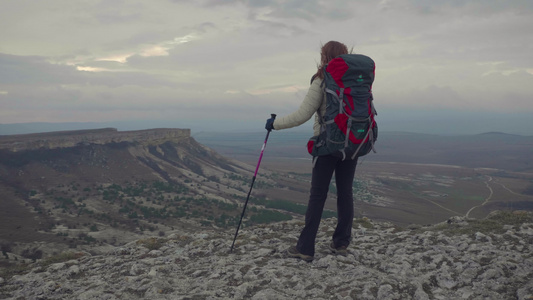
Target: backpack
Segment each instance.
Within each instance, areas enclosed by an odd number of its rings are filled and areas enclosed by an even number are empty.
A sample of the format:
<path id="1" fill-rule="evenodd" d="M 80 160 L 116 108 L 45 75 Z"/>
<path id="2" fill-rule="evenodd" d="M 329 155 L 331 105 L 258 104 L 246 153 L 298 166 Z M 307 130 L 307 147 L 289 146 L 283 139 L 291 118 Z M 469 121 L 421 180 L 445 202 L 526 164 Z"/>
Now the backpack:
<path id="1" fill-rule="evenodd" d="M 347 159 L 353 159 L 368 154 L 371 150 L 375 152 L 373 143 L 377 140 L 378 128 L 374 118 L 377 114 L 373 104 L 373 98 L 371 89 L 375 73 L 375 63 L 371 58 L 358 54 L 345 54 L 337 57 L 324 66 L 324 79 L 322 85 L 324 89 L 326 105 L 326 110 L 324 115 L 317 111 L 321 127 L 319 135 L 310 138 L 307 146 L 310 154 L 314 157 L 325 155 L 332 155 Z"/>

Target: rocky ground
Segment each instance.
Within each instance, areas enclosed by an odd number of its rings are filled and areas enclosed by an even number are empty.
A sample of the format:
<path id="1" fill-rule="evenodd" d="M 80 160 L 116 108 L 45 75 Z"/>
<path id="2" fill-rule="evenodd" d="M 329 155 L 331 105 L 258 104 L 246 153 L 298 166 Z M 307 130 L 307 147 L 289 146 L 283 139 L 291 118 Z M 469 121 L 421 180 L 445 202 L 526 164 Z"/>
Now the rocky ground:
<path id="1" fill-rule="evenodd" d="M 533 225 L 530 213 L 508 213 L 504 215 L 493 214 L 486 220 L 477 221 L 460 218 L 453 218 L 444 223 L 426 227 L 399 228 L 389 223 L 381 223 L 358 219 L 354 224 L 354 239 L 347 256 L 334 256 L 326 249 L 337 219 L 324 219 L 317 240 L 317 251 L 314 261 L 309 263 L 284 256 L 284 251 L 295 242 L 303 221 L 299 220 L 241 229 L 234 251 L 229 253 L 233 232 L 206 231 L 148 238 L 117 247 L 100 256 L 86 253 L 68 253 L 32 264 L 27 270 L 14 275 L 4 271 L 0 283 L 0 298 L 5 299 L 533 299 Z"/>

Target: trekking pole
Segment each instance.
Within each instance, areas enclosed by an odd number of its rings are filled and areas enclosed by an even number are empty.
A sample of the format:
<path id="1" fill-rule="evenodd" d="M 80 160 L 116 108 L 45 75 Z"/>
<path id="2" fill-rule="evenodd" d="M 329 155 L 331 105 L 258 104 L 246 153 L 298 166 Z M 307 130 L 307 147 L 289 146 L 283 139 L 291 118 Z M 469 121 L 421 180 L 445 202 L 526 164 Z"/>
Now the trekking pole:
<path id="1" fill-rule="evenodd" d="M 240 227 L 242 222 L 249 199 L 258 171 L 263 155 L 265 147 L 266 147 L 267 141 L 271 130 L 268 130 L 266 136 L 264 143 L 261 149 L 261 151 L 254 175 L 251 182 L 250 189 L 247 196 L 240 219 L 235 234 L 230 250 L 230 252 L 232 252 L 238 233 Z M 276 114 L 271 114 L 271 118 L 274 119 L 276 118 Z"/>

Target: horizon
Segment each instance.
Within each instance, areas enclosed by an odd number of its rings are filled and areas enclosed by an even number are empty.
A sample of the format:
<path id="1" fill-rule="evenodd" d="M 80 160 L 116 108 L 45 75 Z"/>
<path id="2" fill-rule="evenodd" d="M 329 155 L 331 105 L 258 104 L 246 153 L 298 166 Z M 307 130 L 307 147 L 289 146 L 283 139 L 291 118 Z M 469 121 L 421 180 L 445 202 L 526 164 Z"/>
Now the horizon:
<path id="1" fill-rule="evenodd" d="M 202 130 L 213 128 L 230 131 L 245 128 L 263 128 L 271 112 L 283 116 L 295 111 L 305 97 L 311 76 L 316 70 L 321 45 L 330 40 L 343 42 L 356 53 L 370 56 L 376 63 L 376 77 L 373 88 L 378 123 L 386 132 L 390 128 L 436 134 L 471 134 L 494 131 L 532 136 L 533 122 L 533 58 L 531 54 L 533 40 L 528 28 L 533 27 L 533 2 L 524 0 L 502 2 L 494 0 L 462 2 L 406 0 L 373 2 L 340 0 L 326 4 L 318 0 L 218 1 L 209 0 L 189 1 L 166 0 L 150 3 L 134 0 L 128 2 L 51 0 L 44 2 L 22 0 L 0 2 L 0 124 L 89 122 L 106 123 L 143 121 L 158 124 L 183 124 Z"/>
<path id="2" fill-rule="evenodd" d="M 246 129 L 242 126 L 231 128 L 230 126 L 213 128 L 198 126 L 180 126 L 185 124 L 176 123 L 165 121 L 124 121 L 120 122 L 66 122 L 62 123 L 46 122 L 20 123 L 4 124 L 0 123 L 0 136 L 32 134 L 67 131 L 88 130 L 92 130 L 108 128 L 112 128 L 118 131 L 130 131 L 171 128 L 176 129 L 190 129 L 192 137 L 205 133 L 240 134 L 263 133 L 265 129 L 257 126 L 253 128 Z M 421 130 L 416 128 L 402 127 L 387 127 L 379 126 L 379 132 L 385 134 L 401 133 L 443 136 L 465 136 L 486 134 L 491 133 L 513 135 L 528 137 L 533 136 L 529 131 L 521 131 L 511 132 L 491 129 L 476 131 L 452 131 L 426 130 Z M 277 135 L 293 134 L 312 135 L 312 123 L 307 121 L 304 125 L 286 130 L 274 131 Z M 255 122 L 251 124 L 258 125 L 259 122 Z"/>

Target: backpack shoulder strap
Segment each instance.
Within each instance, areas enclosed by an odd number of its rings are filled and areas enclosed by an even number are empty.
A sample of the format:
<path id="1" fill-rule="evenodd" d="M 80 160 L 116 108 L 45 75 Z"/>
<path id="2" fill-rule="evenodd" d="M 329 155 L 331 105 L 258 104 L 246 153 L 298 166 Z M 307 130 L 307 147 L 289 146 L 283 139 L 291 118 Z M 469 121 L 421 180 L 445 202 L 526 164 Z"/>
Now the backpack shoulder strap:
<path id="1" fill-rule="evenodd" d="M 327 89 L 325 84 L 325 80 L 322 80 L 320 87 L 322 88 L 324 93 L 323 94 L 322 101 L 317 111 L 317 113 L 320 125 L 323 126 L 325 125 L 324 119 L 322 114 L 321 111 L 322 106 L 325 101 L 327 101 Z"/>
<path id="2" fill-rule="evenodd" d="M 318 74 L 314 74 L 311 79 L 310 82 L 311 85 L 312 83 L 318 76 Z"/>

